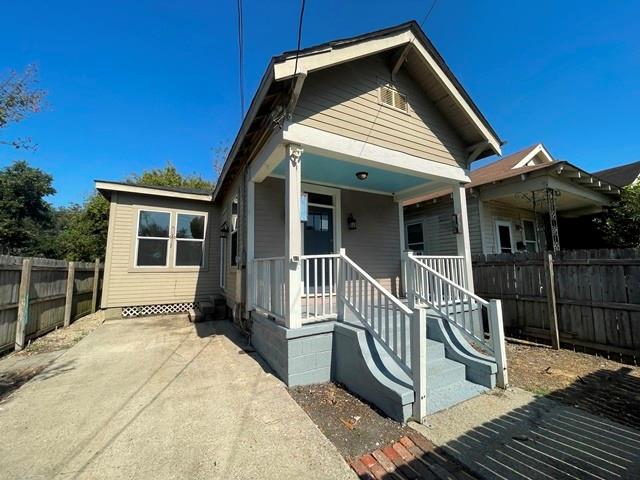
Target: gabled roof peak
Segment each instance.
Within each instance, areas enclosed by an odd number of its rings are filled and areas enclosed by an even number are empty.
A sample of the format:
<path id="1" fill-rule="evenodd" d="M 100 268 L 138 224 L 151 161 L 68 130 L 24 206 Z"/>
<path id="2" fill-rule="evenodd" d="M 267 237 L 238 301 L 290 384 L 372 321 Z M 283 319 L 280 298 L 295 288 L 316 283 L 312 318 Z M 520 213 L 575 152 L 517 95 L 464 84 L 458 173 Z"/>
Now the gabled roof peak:
<path id="1" fill-rule="evenodd" d="M 512 169 L 516 169 L 525 167 L 529 167 L 546 163 L 551 163 L 555 161 L 548 151 L 542 143 L 538 143 L 520 151 L 503 158 L 503 160 L 510 159 L 513 164 Z"/>

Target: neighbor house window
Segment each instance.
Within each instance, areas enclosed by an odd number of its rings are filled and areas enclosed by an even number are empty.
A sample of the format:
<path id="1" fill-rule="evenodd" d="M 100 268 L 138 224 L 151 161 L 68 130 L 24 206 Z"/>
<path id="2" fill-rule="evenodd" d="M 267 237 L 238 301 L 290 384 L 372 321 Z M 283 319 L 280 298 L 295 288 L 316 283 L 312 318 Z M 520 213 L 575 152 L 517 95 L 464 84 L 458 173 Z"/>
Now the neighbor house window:
<path id="1" fill-rule="evenodd" d="M 175 266 L 203 266 L 204 251 L 205 219 L 204 215 L 178 213 L 176 225 L 176 243 Z"/>
<path id="2" fill-rule="evenodd" d="M 496 221 L 497 245 L 498 249 L 498 253 L 513 253 L 513 240 L 511 228 L 511 223 L 504 221 Z"/>
<path id="3" fill-rule="evenodd" d="M 422 223 L 415 223 L 413 224 L 409 224 L 406 226 L 407 236 L 407 245 L 410 250 L 417 253 L 422 254 L 425 248 L 423 230 Z"/>
<path id="4" fill-rule="evenodd" d="M 136 266 L 164 267 L 167 266 L 168 254 L 170 238 L 170 230 L 171 214 L 168 212 L 141 210 L 139 214 L 137 234 L 137 245 Z"/>
<path id="5" fill-rule="evenodd" d="M 537 242 L 536 237 L 535 222 L 532 220 L 522 220 L 523 230 L 523 238 L 526 250 L 530 252 L 537 252 Z"/>

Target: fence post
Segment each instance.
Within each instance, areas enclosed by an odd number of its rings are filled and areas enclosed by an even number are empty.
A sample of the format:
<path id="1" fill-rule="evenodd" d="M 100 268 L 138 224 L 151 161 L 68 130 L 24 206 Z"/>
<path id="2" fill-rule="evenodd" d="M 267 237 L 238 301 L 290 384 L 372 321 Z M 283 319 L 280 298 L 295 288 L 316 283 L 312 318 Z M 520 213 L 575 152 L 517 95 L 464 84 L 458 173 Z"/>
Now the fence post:
<path id="1" fill-rule="evenodd" d="M 346 255 L 346 249 L 340 247 L 339 253 L 340 255 L 336 263 L 337 272 L 336 279 L 337 277 L 336 300 L 337 316 L 338 320 L 343 321 L 345 312 L 345 304 L 344 300 L 346 287 L 345 264 L 343 259 Z"/>
<path id="2" fill-rule="evenodd" d="M 100 259 L 96 258 L 95 262 L 94 273 L 93 283 L 92 300 L 91 313 L 95 313 L 97 309 L 97 300 L 99 283 L 100 273 Z"/>
<path id="3" fill-rule="evenodd" d="M 560 349 L 560 344 L 558 322 L 556 301 L 554 268 L 552 252 L 548 252 L 545 256 L 545 276 L 546 280 L 547 302 L 551 343 L 554 349 Z"/>
<path id="4" fill-rule="evenodd" d="M 25 345 L 26 330 L 29 316 L 29 297 L 31 280 L 32 262 L 31 258 L 23 258 L 19 292 L 18 309 L 16 327 L 15 350 L 19 351 L 23 349 Z"/>
<path id="5" fill-rule="evenodd" d="M 421 424 L 427 413 L 427 367 L 426 363 L 427 359 L 427 321 L 425 308 L 418 308 L 413 310 L 413 316 L 411 324 L 411 370 L 413 381 L 414 396 L 413 411 L 413 416 Z"/>
<path id="6" fill-rule="evenodd" d="M 71 261 L 68 265 L 68 269 L 66 289 L 65 303 L 64 318 L 64 327 L 68 327 L 71 322 L 71 317 L 73 302 L 74 285 L 75 273 L 75 262 Z"/>
<path id="7" fill-rule="evenodd" d="M 506 349 L 503 322 L 501 300 L 491 298 L 489 308 L 490 333 L 495 357 L 497 365 L 497 372 L 496 383 L 499 388 L 507 388 L 508 384 Z"/>

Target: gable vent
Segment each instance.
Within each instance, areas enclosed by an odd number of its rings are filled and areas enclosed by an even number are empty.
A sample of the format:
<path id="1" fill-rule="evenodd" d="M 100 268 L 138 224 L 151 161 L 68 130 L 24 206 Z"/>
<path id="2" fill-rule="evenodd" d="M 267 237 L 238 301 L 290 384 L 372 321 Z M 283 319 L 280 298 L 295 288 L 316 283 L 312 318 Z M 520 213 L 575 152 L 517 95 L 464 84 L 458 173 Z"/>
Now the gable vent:
<path id="1" fill-rule="evenodd" d="M 408 107 L 406 96 L 400 93 L 395 89 L 390 86 L 386 85 L 380 87 L 380 102 L 384 104 L 400 110 L 407 113 Z"/>

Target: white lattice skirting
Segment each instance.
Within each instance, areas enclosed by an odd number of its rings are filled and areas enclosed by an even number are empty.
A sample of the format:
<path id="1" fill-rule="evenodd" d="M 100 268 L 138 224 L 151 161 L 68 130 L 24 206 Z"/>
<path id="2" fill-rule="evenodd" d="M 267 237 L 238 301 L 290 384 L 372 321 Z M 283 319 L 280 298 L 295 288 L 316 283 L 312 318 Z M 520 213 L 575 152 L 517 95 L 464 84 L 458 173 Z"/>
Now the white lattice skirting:
<path id="1" fill-rule="evenodd" d="M 155 315 L 182 313 L 188 312 L 188 310 L 197 306 L 197 302 L 188 302 L 184 303 L 162 304 L 139 306 L 122 307 L 122 317 L 133 317 Z"/>

